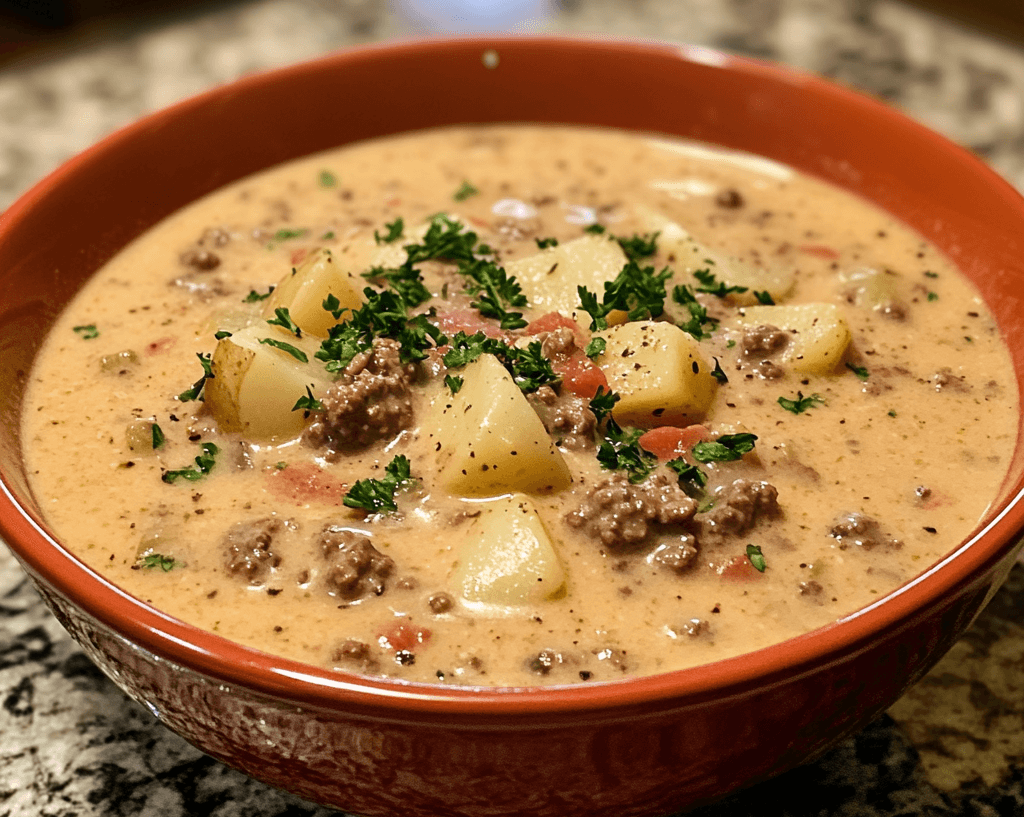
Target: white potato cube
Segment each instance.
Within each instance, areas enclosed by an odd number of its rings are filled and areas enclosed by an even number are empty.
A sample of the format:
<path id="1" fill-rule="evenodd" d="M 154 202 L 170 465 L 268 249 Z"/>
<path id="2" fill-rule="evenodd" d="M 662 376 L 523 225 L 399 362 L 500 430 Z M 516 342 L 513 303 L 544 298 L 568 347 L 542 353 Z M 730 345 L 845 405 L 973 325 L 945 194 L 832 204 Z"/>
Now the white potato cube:
<path id="1" fill-rule="evenodd" d="M 241 433 L 249 438 L 264 440 L 293 437 L 301 432 L 306 422 L 303 410 L 292 411 L 298 399 L 306 395 L 306 387 L 310 387 L 315 396 L 322 396 L 330 382 L 323 367 L 312 360 L 319 343 L 316 339 L 299 339 L 290 333 L 261 321 L 219 341 L 212 357 L 211 366 L 213 377 L 206 381 L 204 400 L 223 431 Z M 304 364 L 286 351 L 260 342 L 267 338 L 289 344 L 301 350 L 309 362 Z"/>
<path id="2" fill-rule="evenodd" d="M 294 268 L 281 280 L 265 303 L 264 313 L 265 317 L 273 317 L 277 308 L 287 308 L 292 319 L 303 332 L 323 338 L 328 336 L 330 328 L 338 322 L 331 313 L 323 308 L 323 303 L 331 294 L 337 299 L 341 307 L 353 310 L 358 309 L 364 302 L 362 292 L 367 283 L 357 272 L 350 271 L 330 250 L 320 249 L 315 251 L 298 266 Z"/>
<path id="3" fill-rule="evenodd" d="M 643 425 L 650 425 L 665 421 L 692 421 L 705 414 L 714 399 L 718 383 L 712 375 L 712 367 L 702 353 L 696 340 L 673 324 L 666 322 L 642 321 L 626 323 L 595 334 L 606 339 L 606 349 L 595 361 L 604 371 L 612 391 L 621 395 L 612 415 L 618 420 Z"/>
<path id="4" fill-rule="evenodd" d="M 422 433 L 426 434 L 439 459 L 441 483 L 452 492 L 470 496 L 492 496 L 513 491 L 542 492 L 561 490 L 570 484 L 571 476 L 565 461 L 554 445 L 539 417 L 498 359 L 485 354 L 458 374 L 463 378 L 463 385 L 454 396 L 446 390 L 435 400 L 423 426 Z"/>
<path id="5" fill-rule="evenodd" d="M 798 372 L 806 374 L 830 374 L 840 365 L 851 339 L 851 332 L 838 306 L 826 303 L 810 303 L 806 304 L 747 307 L 741 310 L 740 324 L 744 326 L 768 325 L 793 332 L 792 338 L 784 350 L 780 359 Z"/>
<path id="6" fill-rule="evenodd" d="M 452 588 L 467 602 L 505 608 L 536 604 L 565 592 L 565 573 L 553 545 L 535 508 L 524 494 L 515 494 L 472 506 L 481 514 L 466 523 L 460 534 L 462 541 L 458 560 L 451 577 Z"/>
<path id="7" fill-rule="evenodd" d="M 588 235 L 548 248 L 528 257 L 507 263 L 505 267 L 507 274 L 516 278 L 532 307 L 545 311 L 557 311 L 589 325 L 590 317 L 581 310 L 577 286 L 584 285 L 601 300 L 604 294 L 604 283 L 614 281 L 628 261 L 618 242 L 606 235 Z"/>

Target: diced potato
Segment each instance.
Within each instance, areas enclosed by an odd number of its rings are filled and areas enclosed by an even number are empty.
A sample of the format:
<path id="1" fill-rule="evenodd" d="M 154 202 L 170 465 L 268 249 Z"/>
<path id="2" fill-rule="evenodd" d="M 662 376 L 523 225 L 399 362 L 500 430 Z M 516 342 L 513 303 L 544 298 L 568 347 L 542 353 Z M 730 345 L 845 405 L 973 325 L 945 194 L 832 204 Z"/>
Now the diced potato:
<path id="1" fill-rule="evenodd" d="M 754 291 L 767 291 L 775 301 L 782 300 L 792 289 L 795 279 L 792 270 L 787 268 L 762 269 L 713 251 L 703 245 L 681 226 L 657 211 L 644 207 L 637 207 L 637 214 L 646 230 L 659 233 L 657 241 L 660 251 L 674 257 L 673 265 L 677 271 L 691 274 L 697 270 L 708 270 L 716 276 L 716 280 L 730 286 L 740 286 L 748 288 L 747 293 L 729 295 L 732 299 L 740 303 L 755 303 Z"/>
<path id="2" fill-rule="evenodd" d="M 328 336 L 330 328 L 337 323 L 332 314 L 323 308 L 323 302 L 330 295 L 335 295 L 341 307 L 354 310 L 359 308 L 364 302 L 362 292 L 367 282 L 357 274 L 347 270 L 335 255 L 328 249 L 318 249 L 297 267 L 292 269 L 279 283 L 265 303 L 264 317 L 273 317 L 277 308 L 287 308 L 292 319 L 302 331 L 322 338 Z"/>
<path id="3" fill-rule="evenodd" d="M 565 592 L 565 575 L 560 561 L 537 512 L 528 498 L 521 493 L 474 505 L 481 513 L 466 524 L 458 561 L 451 577 L 453 587 L 467 602 L 506 607 L 536 604 Z"/>
<path id="4" fill-rule="evenodd" d="M 219 341 L 212 357 L 211 366 L 213 377 L 206 381 L 204 400 L 223 431 L 240 432 L 253 439 L 287 438 L 299 434 L 305 425 L 304 411 L 292 411 L 297 400 L 305 395 L 308 385 L 316 396 L 322 396 L 329 382 L 324 368 L 313 361 L 313 356 L 320 343 L 316 338 L 299 338 L 262 321 Z M 304 364 L 286 351 L 259 342 L 267 337 L 300 348 L 310 362 Z"/>
<path id="5" fill-rule="evenodd" d="M 891 270 L 860 267 L 841 273 L 840 277 L 844 285 L 844 294 L 860 307 L 875 308 L 898 301 L 901 278 L 899 274 Z"/>
<path id="6" fill-rule="evenodd" d="M 620 274 L 628 259 L 618 243 L 606 235 L 588 235 L 545 249 L 534 255 L 507 263 L 505 267 L 507 274 L 517 279 L 531 306 L 541 311 L 557 311 L 589 325 L 590 317 L 578 307 L 580 303 L 577 287 L 583 284 L 600 299 L 604 298 L 604 283 L 613 281 Z M 577 313 L 582 313 L 582 317 L 577 319 Z"/>
<path id="7" fill-rule="evenodd" d="M 446 390 L 435 401 L 423 428 L 439 458 L 441 482 L 452 492 L 472 496 L 492 496 L 513 491 L 538 492 L 561 490 L 569 485 L 571 478 L 567 465 L 553 444 L 542 422 L 498 359 L 490 355 L 485 355 L 462 370 L 463 386 L 454 396 Z"/>
<path id="8" fill-rule="evenodd" d="M 665 322 L 643 321 L 626 323 L 595 334 L 606 339 L 606 349 L 595 361 L 603 370 L 608 380 L 610 389 L 621 396 L 613 411 L 616 420 L 645 425 L 670 420 L 694 420 L 705 413 L 713 401 L 718 385 L 711 373 L 712 368 L 703 355 L 696 340 L 673 324 Z"/>
<path id="9" fill-rule="evenodd" d="M 837 305 L 823 303 L 747 307 L 741 310 L 740 324 L 746 326 L 769 325 L 794 332 L 793 337 L 781 355 L 781 361 L 791 366 L 795 371 L 806 374 L 830 374 L 840 364 L 851 339 L 851 332 Z"/>

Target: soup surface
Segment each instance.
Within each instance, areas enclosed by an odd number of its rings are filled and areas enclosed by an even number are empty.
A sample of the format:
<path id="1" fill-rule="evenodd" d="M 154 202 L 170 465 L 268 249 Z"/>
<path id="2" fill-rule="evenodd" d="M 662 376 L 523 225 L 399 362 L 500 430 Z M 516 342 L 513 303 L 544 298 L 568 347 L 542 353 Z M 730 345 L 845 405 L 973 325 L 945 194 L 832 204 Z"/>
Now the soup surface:
<path id="1" fill-rule="evenodd" d="M 34 488 L 60 540 L 101 575 L 164 612 L 257 649 L 321 666 L 423 682 L 498 685 L 596 682 L 693 666 L 757 649 L 835 621 L 904 583 L 968 537 L 997 490 L 1013 443 L 1017 408 L 1010 363 L 992 318 L 972 287 L 935 249 L 888 216 L 849 195 L 766 160 L 689 143 L 608 131 L 518 126 L 458 128 L 397 136 L 304 159 L 231 185 L 160 223 L 100 271 L 58 322 L 34 370 L 23 421 Z"/>

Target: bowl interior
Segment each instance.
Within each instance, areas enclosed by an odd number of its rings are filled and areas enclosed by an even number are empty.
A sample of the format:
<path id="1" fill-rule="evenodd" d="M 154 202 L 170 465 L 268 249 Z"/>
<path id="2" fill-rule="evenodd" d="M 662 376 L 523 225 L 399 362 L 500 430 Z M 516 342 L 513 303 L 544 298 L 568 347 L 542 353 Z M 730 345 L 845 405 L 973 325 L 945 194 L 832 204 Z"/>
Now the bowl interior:
<path id="1" fill-rule="evenodd" d="M 1019 385 L 1024 377 L 1024 328 L 1019 293 L 1024 291 L 1024 202 L 1010 187 L 971 155 L 877 102 L 812 77 L 698 48 L 549 39 L 493 39 L 402 44 L 351 51 L 221 88 L 131 125 L 59 169 L 0 217 L 0 475 L 9 498 L 0 497 L 0 531 L 30 570 L 72 599 L 159 652 L 206 657 L 210 671 L 224 673 L 231 659 L 271 673 L 270 661 L 164 618 L 121 594 L 52 545 L 22 464 L 19 412 L 31 362 L 54 318 L 90 275 L 130 240 L 175 209 L 233 180 L 279 162 L 355 140 L 412 129 L 455 123 L 529 121 L 611 126 L 678 135 L 762 154 L 855 192 L 889 210 L 941 248 L 980 288 L 1009 342 Z M 1024 520 L 1014 500 L 1024 484 L 1024 450 L 1018 437 L 1009 474 L 987 520 L 985 536 L 927 579 L 827 636 L 812 634 L 795 647 L 782 647 L 727 662 L 720 675 L 685 671 L 671 684 L 698 688 L 773 670 L 867 636 L 880 626 L 893 626 L 921 605 L 990 566 L 1008 547 Z M 666 682 L 647 678 L 632 688 L 659 695 Z M 296 666 L 311 682 L 336 687 L 325 674 Z M 657 89 L 658 105 L 642 104 L 637 89 Z M 537 692 L 537 702 L 557 699 L 558 691 Z M 574 691 L 578 699 L 615 693 Z"/>

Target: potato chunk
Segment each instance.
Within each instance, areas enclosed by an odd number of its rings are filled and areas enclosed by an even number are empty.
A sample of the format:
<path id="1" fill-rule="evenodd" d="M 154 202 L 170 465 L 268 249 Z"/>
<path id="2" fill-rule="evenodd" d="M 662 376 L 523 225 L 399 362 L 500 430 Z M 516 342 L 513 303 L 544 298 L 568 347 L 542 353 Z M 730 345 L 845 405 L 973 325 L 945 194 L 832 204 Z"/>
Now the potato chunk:
<path id="1" fill-rule="evenodd" d="M 781 361 L 789 365 L 797 372 L 808 374 L 831 374 L 841 362 L 851 339 L 851 332 L 837 305 L 822 303 L 807 304 L 747 307 L 741 310 L 740 323 L 745 326 L 769 325 L 794 332 L 793 337 L 782 354 Z"/>
<path id="2" fill-rule="evenodd" d="M 513 607 L 538 603 L 564 593 L 565 575 L 560 561 L 537 512 L 528 498 L 521 493 L 474 505 L 481 515 L 469 521 L 464 529 L 459 557 L 451 578 L 453 588 L 468 602 L 505 607 Z"/>
<path id="3" fill-rule="evenodd" d="M 532 306 L 542 311 L 556 311 L 574 318 L 580 310 L 577 286 L 584 285 L 600 299 L 603 295 L 605 282 L 613 281 L 620 273 L 628 260 L 618 243 L 606 235 L 587 234 L 577 239 L 545 249 L 534 255 L 507 263 L 505 267 L 508 276 L 515 276 Z M 583 321 L 589 325 L 590 317 L 582 312 Z"/>
<path id="4" fill-rule="evenodd" d="M 435 401 L 423 428 L 439 458 L 441 482 L 452 492 L 473 496 L 490 496 L 513 491 L 538 492 L 563 489 L 569 485 L 571 478 L 567 465 L 553 444 L 542 422 L 498 359 L 490 355 L 484 355 L 461 372 L 464 382 L 457 394 L 452 395 L 446 390 Z"/>
<path id="5" fill-rule="evenodd" d="M 617 420 L 644 425 L 665 421 L 694 420 L 706 412 L 714 398 L 718 385 L 711 373 L 712 369 L 700 350 L 697 341 L 673 324 L 665 322 L 642 321 L 623 324 L 596 334 L 606 340 L 606 349 L 596 361 L 607 377 L 611 390 L 621 396 L 612 413 Z"/>
<path id="6" fill-rule="evenodd" d="M 285 438 L 297 435 L 305 425 L 304 411 L 292 411 L 297 400 L 305 395 L 308 385 L 316 395 L 322 395 L 329 382 L 324 368 L 313 361 L 313 356 L 320 343 L 315 339 L 299 338 L 263 321 L 219 340 L 210 364 L 214 376 L 206 381 L 205 401 L 223 431 L 240 432 L 253 439 Z M 267 338 L 283 342 L 300 349 L 310 362 L 303 363 L 284 350 L 259 342 Z"/>
<path id="7" fill-rule="evenodd" d="M 330 294 L 338 299 L 340 306 L 349 309 L 357 309 L 365 302 L 362 293 L 366 283 L 360 276 L 344 269 L 338 258 L 326 249 L 318 249 L 297 267 L 292 269 L 279 283 L 266 301 L 264 312 L 265 317 L 273 317 L 277 308 L 287 308 L 292 319 L 302 331 L 322 338 L 327 337 L 330 328 L 337 323 L 332 314 L 323 308 L 323 302 Z"/>
<path id="8" fill-rule="evenodd" d="M 787 268 L 764 269 L 743 262 L 737 259 L 712 251 L 698 241 L 680 225 L 658 212 L 644 207 L 637 207 L 637 214 L 646 229 L 658 233 L 657 244 L 662 253 L 673 256 L 675 268 L 681 272 L 693 273 L 698 270 L 708 270 L 716 276 L 716 280 L 730 286 L 746 287 L 748 292 L 729 295 L 733 300 L 742 303 L 755 303 L 754 291 L 767 291 L 775 302 L 783 299 L 793 287 L 795 279 L 792 270 Z"/>

